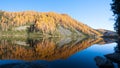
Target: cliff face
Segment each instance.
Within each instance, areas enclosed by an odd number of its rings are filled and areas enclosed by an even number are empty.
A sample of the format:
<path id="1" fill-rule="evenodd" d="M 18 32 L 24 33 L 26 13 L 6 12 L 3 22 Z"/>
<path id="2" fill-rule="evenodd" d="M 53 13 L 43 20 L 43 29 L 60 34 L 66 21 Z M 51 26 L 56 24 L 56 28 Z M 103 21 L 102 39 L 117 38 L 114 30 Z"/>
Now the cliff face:
<path id="1" fill-rule="evenodd" d="M 8 31 L 12 30 L 13 31 L 17 31 L 15 30 L 20 31 L 27 30 L 27 32 L 38 32 L 42 34 L 57 35 L 84 35 L 82 34 L 90 35 L 94 35 L 101 36 L 102 34 L 88 26 L 82 23 L 75 20 L 66 14 L 60 14 L 53 12 L 42 12 L 28 11 L 24 11 L 22 12 L 2 12 L 2 14 L 0 16 L 0 30 L 3 31 Z"/>

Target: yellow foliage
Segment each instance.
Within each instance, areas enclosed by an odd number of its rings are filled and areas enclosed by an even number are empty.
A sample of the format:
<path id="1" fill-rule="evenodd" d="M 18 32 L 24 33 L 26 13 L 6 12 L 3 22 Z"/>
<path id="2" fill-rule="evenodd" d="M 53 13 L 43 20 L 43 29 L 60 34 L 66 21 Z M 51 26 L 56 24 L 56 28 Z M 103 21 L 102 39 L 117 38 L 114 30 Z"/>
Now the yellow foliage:
<path id="1" fill-rule="evenodd" d="M 33 23 L 37 29 L 42 30 L 42 32 L 46 33 L 50 32 L 54 32 L 58 24 L 59 24 L 65 28 L 73 28 L 78 29 L 76 30 L 86 33 L 84 34 L 95 35 L 101 35 L 100 33 L 88 26 L 84 24 L 73 19 L 69 16 L 66 14 L 60 14 L 53 12 L 42 12 L 28 11 L 25 11 L 21 12 L 5 12 L 2 17 L 1 20 L 0 24 L 3 30 L 5 27 L 5 25 L 9 28 L 11 26 L 20 26 L 25 25 L 31 23 Z M 3 24 L 4 22 L 5 24 Z"/>

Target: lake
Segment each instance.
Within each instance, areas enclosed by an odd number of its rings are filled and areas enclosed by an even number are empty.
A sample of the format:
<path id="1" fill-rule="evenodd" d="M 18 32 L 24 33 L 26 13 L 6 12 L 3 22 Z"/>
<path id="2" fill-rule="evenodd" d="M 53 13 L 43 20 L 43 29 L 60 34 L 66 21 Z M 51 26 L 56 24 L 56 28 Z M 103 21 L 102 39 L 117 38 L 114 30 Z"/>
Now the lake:
<path id="1" fill-rule="evenodd" d="M 115 48 L 117 44 L 114 41 L 116 40 L 112 39 L 94 38 L 74 38 L 68 38 L 70 37 L 62 38 L 35 38 L 17 37 L 7 37 L 9 38 L 3 37 L 4 38 L 0 38 L 0 68 L 98 68 L 97 64 L 96 66 L 96 62 L 95 58 L 99 56 L 100 57 L 105 58 L 104 54 L 105 55 L 116 52 L 115 51 Z M 115 65 L 116 67 L 116 64 Z"/>

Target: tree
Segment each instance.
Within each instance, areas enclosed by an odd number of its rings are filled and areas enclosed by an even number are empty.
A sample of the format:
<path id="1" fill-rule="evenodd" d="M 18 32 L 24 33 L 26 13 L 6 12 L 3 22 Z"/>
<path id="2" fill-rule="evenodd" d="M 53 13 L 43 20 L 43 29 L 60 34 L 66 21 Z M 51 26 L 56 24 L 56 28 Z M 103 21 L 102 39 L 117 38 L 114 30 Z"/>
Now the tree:
<path id="1" fill-rule="evenodd" d="M 120 37 L 120 0 L 111 0 L 114 2 L 111 4 L 111 8 L 113 12 L 115 17 L 115 22 L 116 20 L 115 25 L 115 29 Z"/>

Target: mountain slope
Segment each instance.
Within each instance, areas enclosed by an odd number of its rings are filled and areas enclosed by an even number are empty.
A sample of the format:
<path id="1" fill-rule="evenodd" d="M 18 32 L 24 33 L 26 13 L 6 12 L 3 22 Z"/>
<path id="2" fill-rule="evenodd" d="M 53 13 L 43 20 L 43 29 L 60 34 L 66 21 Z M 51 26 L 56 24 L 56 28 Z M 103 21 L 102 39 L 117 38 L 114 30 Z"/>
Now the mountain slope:
<path id="1" fill-rule="evenodd" d="M 60 14 L 53 12 L 42 12 L 28 11 L 25 11 L 21 12 L 3 12 L 3 13 L 0 18 L 1 18 L 0 21 L 0 29 L 1 31 L 16 30 L 25 30 L 25 29 L 29 32 L 39 32 L 43 34 L 48 34 L 52 35 L 54 34 L 59 35 L 63 34 L 62 35 L 68 34 L 73 35 L 80 35 L 84 34 L 89 35 L 94 35 L 101 36 L 102 34 L 88 26 L 71 18 L 71 17 L 66 14 Z M 22 28 L 19 27 L 24 27 L 24 29 Z"/>
<path id="2" fill-rule="evenodd" d="M 118 36 L 117 32 L 109 30 L 101 29 L 96 29 L 97 31 L 103 34 L 103 36 L 110 37 L 114 37 L 112 36 L 117 37 L 118 37 Z"/>

